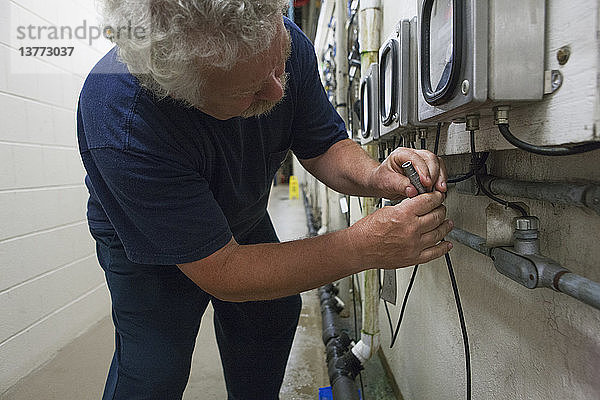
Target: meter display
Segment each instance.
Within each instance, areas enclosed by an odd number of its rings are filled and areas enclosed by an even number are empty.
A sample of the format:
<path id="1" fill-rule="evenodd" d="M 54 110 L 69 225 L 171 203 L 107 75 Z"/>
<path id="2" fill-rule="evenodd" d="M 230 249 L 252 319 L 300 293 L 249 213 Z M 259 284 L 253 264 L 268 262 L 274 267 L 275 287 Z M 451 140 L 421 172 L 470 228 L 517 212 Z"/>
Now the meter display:
<path id="1" fill-rule="evenodd" d="M 398 23 L 393 33 L 384 43 L 379 51 L 379 102 L 380 110 L 379 115 L 381 124 L 380 129 L 380 138 L 397 130 L 402 127 L 406 127 L 408 123 L 408 96 L 409 70 L 410 24 L 406 19 Z"/>
<path id="2" fill-rule="evenodd" d="M 380 140 L 392 139 L 399 134 L 414 133 L 415 128 L 431 126 L 431 123 L 423 123 L 419 121 L 417 109 L 418 99 L 418 82 L 417 21 L 416 17 L 410 21 L 406 20 L 399 21 L 390 37 L 384 42 L 379 51 L 379 98 Z"/>
<path id="3" fill-rule="evenodd" d="M 360 89 L 360 104 L 361 126 L 361 144 L 366 144 L 374 140 L 379 140 L 379 97 L 378 76 L 379 68 L 377 62 L 370 65 L 365 75 L 361 80 Z"/>
<path id="4" fill-rule="evenodd" d="M 452 30 L 453 26 L 453 13 L 452 0 L 444 0 L 440 1 L 433 1 L 432 6 L 430 20 L 430 48 L 429 61 L 430 79 L 431 85 L 434 91 L 438 91 L 448 84 L 449 77 L 453 59 L 452 55 L 453 49 L 453 34 Z"/>
<path id="5" fill-rule="evenodd" d="M 539 100 L 543 97 L 544 74 L 545 0 L 419 0 L 418 30 L 419 34 L 419 86 L 418 115 L 421 122 L 444 122 L 463 119 L 467 113 L 480 112 L 483 106 L 491 113 L 491 107 L 499 104 L 508 105 L 515 102 Z"/>

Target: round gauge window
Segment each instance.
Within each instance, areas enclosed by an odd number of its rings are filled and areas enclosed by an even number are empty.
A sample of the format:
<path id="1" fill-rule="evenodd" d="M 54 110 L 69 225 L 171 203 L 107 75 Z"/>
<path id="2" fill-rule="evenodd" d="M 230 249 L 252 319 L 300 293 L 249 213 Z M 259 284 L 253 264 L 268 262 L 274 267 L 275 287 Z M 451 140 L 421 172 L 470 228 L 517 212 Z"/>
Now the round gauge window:
<path id="1" fill-rule="evenodd" d="M 369 85 L 367 80 L 362 81 L 360 95 L 361 93 L 361 131 L 363 138 L 368 138 L 370 135 L 370 127 L 371 123 L 370 118 L 370 108 L 369 104 L 370 100 L 370 94 Z"/>
<path id="2" fill-rule="evenodd" d="M 435 0 L 432 6 L 430 24 L 430 78 L 432 89 L 436 92 L 448 83 L 452 63 L 453 43 L 453 13 L 452 0 Z"/>
<path id="3" fill-rule="evenodd" d="M 424 0 L 421 17 L 421 47 L 420 51 L 421 77 L 421 84 L 425 100 L 432 105 L 438 105 L 443 104 L 450 100 L 457 88 L 460 76 L 462 52 L 462 31 L 463 19 L 462 0 Z"/>
<path id="4" fill-rule="evenodd" d="M 397 63 L 397 42 L 394 40 L 390 40 L 383 46 L 380 63 L 380 91 L 381 115 L 382 123 L 387 126 L 391 123 L 396 113 L 397 103 L 398 66 Z"/>

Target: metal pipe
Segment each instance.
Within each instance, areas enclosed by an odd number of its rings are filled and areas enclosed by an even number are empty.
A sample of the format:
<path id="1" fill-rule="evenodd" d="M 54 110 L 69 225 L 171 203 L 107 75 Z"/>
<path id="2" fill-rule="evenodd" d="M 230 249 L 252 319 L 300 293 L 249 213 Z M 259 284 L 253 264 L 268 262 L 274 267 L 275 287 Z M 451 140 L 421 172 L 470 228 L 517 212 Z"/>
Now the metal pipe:
<path id="1" fill-rule="evenodd" d="M 484 186 L 495 195 L 500 195 L 538 200 L 558 204 L 562 204 L 588 208 L 600 215 L 600 185 L 596 184 L 552 183 L 553 182 L 533 182 L 505 179 L 492 176 L 482 176 L 481 178 Z"/>
<path id="2" fill-rule="evenodd" d="M 513 280 L 531 289 L 539 287 L 550 287 L 579 300 L 584 303 L 600 310 L 600 284 L 586 278 L 570 272 L 554 261 L 541 255 L 522 255 L 518 253 L 511 247 L 504 247 L 490 248 L 485 244 L 486 239 L 459 228 L 454 228 L 446 237 L 489 257 L 494 253 L 494 265 L 497 270 Z"/>
<path id="3" fill-rule="evenodd" d="M 559 277 L 557 284 L 555 285 L 559 291 L 577 299 L 586 304 L 600 310 L 600 284 L 573 273 L 566 273 Z"/>
<path id="4" fill-rule="evenodd" d="M 450 239 L 458 242 L 478 252 L 487 256 L 490 256 L 490 248 L 486 246 L 486 239 L 459 228 L 454 228 L 446 237 Z"/>

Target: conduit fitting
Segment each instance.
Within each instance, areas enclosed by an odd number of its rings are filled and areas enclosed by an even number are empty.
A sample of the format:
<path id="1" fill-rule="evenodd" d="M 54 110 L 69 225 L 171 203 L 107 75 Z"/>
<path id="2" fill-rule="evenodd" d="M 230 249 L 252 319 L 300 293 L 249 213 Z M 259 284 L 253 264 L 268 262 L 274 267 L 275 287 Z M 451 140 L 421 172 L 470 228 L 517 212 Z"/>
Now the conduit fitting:
<path id="1" fill-rule="evenodd" d="M 497 106 L 493 108 L 494 114 L 494 123 L 495 125 L 504 124 L 509 124 L 509 116 L 510 106 Z"/>
<path id="2" fill-rule="evenodd" d="M 419 128 L 418 130 L 419 134 L 419 138 L 422 140 L 426 139 L 427 137 L 428 132 L 427 128 Z"/>
<path id="3" fill-rule="evenodd" d="M 369 334 L 363 331 L 361 334 L 361 340 L 352 348 L 352 352 L 361 363 L 364 363 L 372 357 L 380 347 L 380 333 L 373 334 Z"/>
<path id="4" fill-rule="evenodd" d="M 539 223 L 539 218 L 532 216 L 527 216 L 525 217 L 517 217 L 515 220 L 516 229 L 514 235 L 514 247 L 516 252 L 520 254 L 526 255 L 539 254 L 540 247 L 538 235 Z"/>
<path id="5" fill-rule="evenodd" d="M 466 130 L 469 131 L 475 131 L 480 129 L 479 120 L 480 120 L 480 116 L 481 115 L 477 114 L 466 115 Z"/>
<path id="6" fill-rule="evenodd" d="M 555 261 L 538 253 L 532 254 L 520 254 L 518 248 L 524 249 L 528 253 L 535 250 L 535 245 L 531 243 L 534 239 L 532 232 L 539 222 L 533 219 L 519 219 L 518 225 L 520 229 L 515 234 L 515 246 L 490 248 L 486 246 L 484 238 L 458 228 L 455 228 L 446 236 L 451 239 L 467 246 L 491 258 L 497 271 L 518 283 L 530 289 L 543 287 L 552 289 L 568 295 L 582 302 L 600 310 L 600 284 L 591 280 L 573 273 Z M 528 242 L 519 244 L 518 240 Z"/>

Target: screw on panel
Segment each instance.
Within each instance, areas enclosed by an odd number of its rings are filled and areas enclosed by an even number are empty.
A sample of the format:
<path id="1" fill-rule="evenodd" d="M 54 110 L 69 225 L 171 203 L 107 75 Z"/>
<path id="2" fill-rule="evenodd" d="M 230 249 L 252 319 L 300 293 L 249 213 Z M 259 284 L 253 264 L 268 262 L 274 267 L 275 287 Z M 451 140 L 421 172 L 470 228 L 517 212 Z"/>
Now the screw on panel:
<path id="1" fill-rule="evenodd" d="M 470 83 L 468 80 L 464 80 L 461 85 L 461 91 L 463 95 L 467 95 L 470 89 Z"/>
<path id="2" fill-rule="evenodd" d="M 545 70 L 544 73 L 544 94 L 551 94 L 558 90 L 562 86 L 563 80 L 563 76 L 560 70 Z"/>
<path id="3" fill-rule="evenodd" d="M 556 56 L 559 63 L 559 65 L 565 65 L 568 61 L 570 57 L 571 51 L 570 46 L 566 45 L 566 46 L 561 47 L 557 52 Z"/>
<path id="4" fill-rule="evenodd" d="M 552 70 L 551 75 L 551 80 L 552 90 L 553 92 L 560 88 L 563 82 L 563 77 L 561 72 L 557 70 Z"/>

